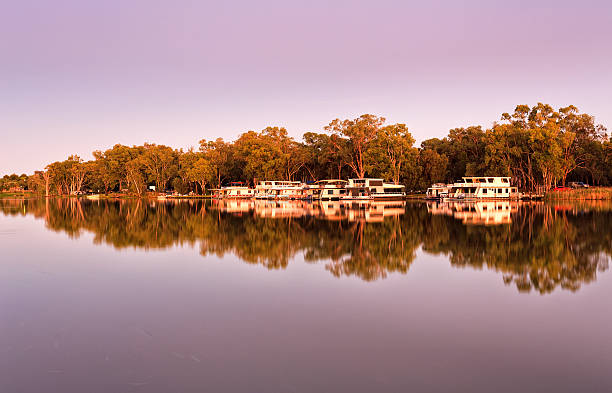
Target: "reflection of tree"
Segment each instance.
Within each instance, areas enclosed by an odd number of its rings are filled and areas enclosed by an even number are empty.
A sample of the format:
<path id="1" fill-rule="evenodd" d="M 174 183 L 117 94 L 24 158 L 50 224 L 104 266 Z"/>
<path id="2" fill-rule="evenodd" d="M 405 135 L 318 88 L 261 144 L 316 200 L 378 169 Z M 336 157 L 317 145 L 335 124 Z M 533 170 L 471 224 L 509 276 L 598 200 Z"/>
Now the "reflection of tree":
<path id="1" fill-rule="evenodd" d="M 319 238 L 321 247 L 315 250 L 323 253 L 317 254 L 306 254 L 306 260 L 328 258 L 332 260 L 326 267 L 334 276 L 339 277 L 343 275 L 349 276 L 354 275 L 366 281 L 370 281 L 386 277 L 388 272 L 397 272 L 406 273 L 415 256 L 415 250 L 420 245 L 414 227 L 407 226 L 399 217 L 393 217 L 380 223 L 370 224 L 360 221 L 349 224 L 344 230 L 339 232 L 343 237 L 340 242 L 338 238 L 330 238 L 326 232 Z"/>
<path id="2" fill-rule="evenodd" d="M 575 291 L 583 284 L 595 280 L 597 271 L 607 269 L 608 258 L 612 253 L 612 211 L 603 209 L 597 212 L 583 208 L 563 209 L 542 205 L 520 205 L 509 225 L 487 226 L 466 225 L 450 216 L 428 214 L 423 204 L 408 204 L 403 215 L 386 217 L 380 222 L 351 221 L 342 219 L 333 221 L 310 215 L 299 217 L 263 218 L 250 211 L 237 214 L 225 213 L 200 200 L 178 203 L 140 200 L 98 201 L 58 199 L 0 201 L 0 209 L 6 215 L 31 214 L 43 219 L 50 230 L 65 232 L 72 237 L 78 237 L 82 231 L 93 232 L 95 244 L 109 244 L 117 248 L 131 247 L 149 249 L 160 249 L 182 244 L 199 244 L 201 254 L 222 256 L 230 252 L 246 263 L 262 265 L 269 269 L 283 269 L 296 254 L 302 253 L 307 262 L 325 261 L 325 268 L 336 277 L 354 276 L 367 281 L 383 278 L 392 272 L 406 273 L 415 257 L 415 251 L 420 246 L 427 252 L 447 255 L 453 266 L 481 269 L 485 267 L 500 272 L 505 282 L 516 286 L 519 291 L 551 292 L 558 287 Z"/>
<path id="3" fill-rule="evenodd" d="M 368 224 L 364 222 L 328 221 L 310 216 L 299 217 L 263 218 L 255 215 L 253 211 L 237 215 L 224 213 L 201 201 L 193 201 L 181 203 L 164 203 L 141 200 L 97 201 L 58 199 L 20 201 L 26 211 L 40 217 L 45 217 L 47 227 L 55 231 L 63 231 L 76 238 L 84 230 L 94 233 L 94 242 L 110 244 L 116 248 L 164 248 L 183 243 L 194 244 L 198 241 L 202 255 L 233 253 L 244 262 L 263 265 L 269 269 L 285 268 L 296 254 L 303 253 L 306 261 L 313 262 L 324 259 L 331 260 L 326 268 L 336 276 L 354 275 L 365 280 L 373 280 L 385 277 L 388 272 L 406 272 L 414 257 L 414 251 L 419 244 L 416 235 L 411 232 L 411 227 L 397 217 L 389 217 L 381 223 Z M 6 214 L 11 214 L 8 204 L 6 200 L 0 205 Z"/>
<path id="4" fill-rule="evenodd" d="M 547 205 L 523 205 L 514 216 L 512 224 L 499 226 L 466 226 L 451 218 L 440 216 L 429 216 L 430 223 L 426 224 L 430 229 L 424 238 L 423 249 L 430 252 L 447 254 L 452 265 L 460 267 L 469 266 L 475 268 L 487 267 L 502 273 L 507 284 L 514 283 L 519 291 L 535 290 L 541 293 L 552 292 L 557 286 L 574 291 L 580 288 L 581 284 L 595 280 L 597 270 L 606 270 L 608 258 L 612 253 L 612 215 L 610 211 L 571 214 L 561 211 L 560 213 Z"/>

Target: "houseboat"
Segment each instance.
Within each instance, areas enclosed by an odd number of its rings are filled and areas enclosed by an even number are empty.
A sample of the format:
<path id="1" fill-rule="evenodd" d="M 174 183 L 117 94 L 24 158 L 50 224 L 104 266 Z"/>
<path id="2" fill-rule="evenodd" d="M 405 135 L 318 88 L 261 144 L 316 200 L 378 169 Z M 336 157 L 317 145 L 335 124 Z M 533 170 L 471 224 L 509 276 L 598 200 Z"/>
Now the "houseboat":
<path id="1" fill-rule="evenodd" d="M 330 180 L 323 180 L 317 181 L 312 189 L 312 193 L 313 199 L 318 199 L 324 201 L 339 201 L 342 197 L 346 195 L 346 187 L 347 181 L 343 180 L 335 179 Z"/>
<path id="2" fill-rule="evenodd" d="M 302 199 L 305 193 L 301 182 L 297 181 L 261 181 L 256 185 L 254 198 L 261 199 Z"/>
<path id="3" fill-rule="evenodd" d="M 436 200 L 444 198 L 448 196 L 452 189 L 452 185 L 449 185 L 441 183 L 438 183 L 433 185 L 427 189 L 425 199 L 430 200 Z"/>
<path id="4" fill-rule="evenodd" d="M 361 178 L 357 179 L 349 179 L 347 189 L 355 190 L 357 199 L 368 197 L 375 200 L 397 200 L 405 198 L 405 186 L 391 183 L 385 183 L 383 179 L 373 178 Z"/>
<path id="5" fill-rule="evenodd" d="M 241 182 L 232 182 L 229 186 L 223 187 L 219 189 L 214 190 L 214 197 L 219 198 L 232 198 L 236 199 L 245 198 L 250 198 L 254 197 L 255 193 L 254 189 L 248 187 Z"/>
<path id="6" fill-rule="evenodd" d="M 516 187 L 511 187 L 511 177 L 464 177 L 459 181 L 453 183 L 452 187 L 446 199 L 455 200 L 468 200 L 497 199 L 518 199 L 519 195 Z"/>
<path id="7" fill-rule="evenodd" d="M 346 192 L 344 196 L 342 196 L 342 200 L 353 201 L 371 201 L 374 197 L 369 187 L 364 183 L 363 184 L 359 182 L 357 183 L 354 182 L 355 179 L 350 179 L 346 188 Z"/>

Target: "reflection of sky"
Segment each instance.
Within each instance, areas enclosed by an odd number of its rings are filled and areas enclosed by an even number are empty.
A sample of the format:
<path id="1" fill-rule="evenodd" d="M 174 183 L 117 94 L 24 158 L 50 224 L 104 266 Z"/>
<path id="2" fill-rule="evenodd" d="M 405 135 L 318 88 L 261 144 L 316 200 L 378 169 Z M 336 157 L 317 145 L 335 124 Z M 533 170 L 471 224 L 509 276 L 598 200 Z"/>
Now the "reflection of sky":
<path id="1" fill-rule="evenodd" d="M 479 124 L 487 126 L 519 103 L 547 102 L 557 107 L 573 103 L 609 126 L 612 77 L 612 6 L 606 1 L 493 1 L 433 2 L 381 1 L 374 2 L 336 1 L 289 2 L 285 1 L 219 2 L 145 0 L 90 2 L 63 0 L 48 2 L 24 0 L 4 5 L 0 27 L 0 132 L 0 172 L 31 171 L 75 152 L 87 158 L 93 149 L 109 147 L 114 143 L 137 144 L 149 141 L 187 148 L 202 138 L 235 138 L 240 132 L 272 125 L 285 126 L 296 136 L 306 131 L 318 131 L 334 117 L 351 117 L 367 112 L 385 116 L 392 122 L 406 122 L 418 140 L 443 135 L 452 127 Z"/>
<path id="2" fill-rule="evenodd" d="M 164 251 L 116 250 L 109 246 L 92 244 L 92 235 L 86 234 L 78 240 L 44 229 L 44 221 L 31 218 L 1 216 L 0 221 L 0 248 L 3 252 L 0 279 L 0 365 L 3 391 L 39 391 L 50 386 L 61 392 L 145 391 L 149 392 L 192 391 L 251 391 L 414 391 L 499 392 L 538 391 L 574 392 L 611 391 L 608 366 L 612 361 L 612 343 L 609 339 L 609 300 L 612 295 L 612 275 L 605 274 L 576 293 L 557 291 L 545 296 L 519 294 L 514 288 L 505 287 L 498 273 L 451 267 L 444 256 L 434 256 L 419 252 L 407 275 L 392 274 L 385 280 L 367 283 L 355 278 L 336 279 L 322 268 L 324 263 L 307 264 L 297 258 L 284 270 L 268 270 L 262 266 L 242 263 L 232 257 L 201 257 L 196 247 L 175 247 Z"/>

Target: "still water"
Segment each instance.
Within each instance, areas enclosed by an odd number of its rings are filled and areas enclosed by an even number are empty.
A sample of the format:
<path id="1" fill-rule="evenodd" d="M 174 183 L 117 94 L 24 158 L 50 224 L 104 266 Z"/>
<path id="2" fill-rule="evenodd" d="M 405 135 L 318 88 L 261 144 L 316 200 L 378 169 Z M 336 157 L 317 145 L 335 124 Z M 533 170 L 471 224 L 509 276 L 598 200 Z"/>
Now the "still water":
<path id="1" fill-rule="evenodd" d="M 573 205 L 521 204 L 502 202 L 467 204 L 385 203 L 359 204 L 246 201 L 97 201 L 51 198 L 50 200 L 0 200 L 0 392 L 8 392 L 398 392 L 612 392 L 612 274 L 607 270 L 612 252 L 612 206 L 604 204 Z"/>

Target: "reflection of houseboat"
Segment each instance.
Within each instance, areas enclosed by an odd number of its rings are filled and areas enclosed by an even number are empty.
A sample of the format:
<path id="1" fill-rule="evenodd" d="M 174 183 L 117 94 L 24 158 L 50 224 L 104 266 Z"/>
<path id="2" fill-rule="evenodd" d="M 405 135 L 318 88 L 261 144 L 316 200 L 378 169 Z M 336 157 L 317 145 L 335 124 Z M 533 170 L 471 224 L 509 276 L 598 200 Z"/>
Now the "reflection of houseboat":
<path id="1" fill-rule="evenodd" d="M 512 187 L 510 183 L 510 177 L 464 177 L 459 181 L 454 183 L 448 196 L 449 199 L 463 199 L 467 200 L 490 199 L 518 199 L 519 195 L 516 187 Z"/>
<path id="2" fill-rule="evenodd" d="M 255 214 L 261 217 L 274 218 L 299 217 L 315 215 L 316 212 L 312 205 L 307 202 L 301 201 L 295 201 L 278 200 L 274 201 L 254 201 Z"/>
<path id="3" fill-rule="evenodd" d="M 347 189 L 356 190 L 356 196 L 366 197 L 366 189 L 370 198 L 377 200 L 387 199 L 388 200 L 397 200 L 405 198 L 405 187 L 402 185 L 398 185 L 390 183 L 385 183 L 383 179 L 369 178 L 362 178 L 358 179 L 349 179 Z"/>
<path id="4" fill-rule="evenodd" d="M 246 186 L 241 182 L 232 182 L 229 186 L 214 190 L 214 197 L 219 198 L 233 198 L 237 199 L 244 198 L 252 198 L 255 194 L 255 190 Z"/>
<path id="5" fill-rule="evenodd" d="M 327 220 L 343 220 L 343 206 L 341 202 L 335 201 L 320 201 L 321 212 L 322 216 Z"/>
<path id="6" fill-rule="evenodd" d="M 223 212 L 228 213 L 238 214 L 247 213 L 253 209 L 253 201 L 246 199 L 241 199 L 231 198 L 233 199 L 219 200 L 213 201 L 218 209 Z"/>
<path id="7" fill-rule="evenodd" d="M 335 179 L 337 180 L 322 180 L 315 183 L 317 187 L 312 189 L 313 199 L 319 199 L 323 201 L 339 201 L 342 197 L 346 195 L 346 187 L 347 181 L 341 180 Z"/>
<path id="8" fill-rule="evenodd" d="M 431 200 L 435 200 L 447 197 L 449 193 L 450 193 L 452 189 L 452 185 L 449 185 L 441 183 L 437 183 L 428 188 L 426 192 L 426 199 Z"/>
<path id="9" fill-rule="evenodd" d="M 225 213 L 239 215 L 252 213 L 259 217 L 270 218 L 287 218 L 314 217 L 329 221 L 342 221 L 347 220 L 353 222 L 381 222 L 390 217 L 396 217 L 405 213 L 405 201 L 363 201 L 359 200 L 349 201 L 322 201 L 318 202 L 302 201 L 278 200 L 230 199 L 218 199 L 213 201 L 213 207 Z"/>
<path id="10" fill-rule="evenodd" d="M 492 225 L 507 224 L 511 223 L 511 213 L 518 211 L 518 202 L 487 200 L 489 201 L 467 202 L 440 202 L 428 203 L 427 208 L 430 213 L 436 215 L 446 215 L 454 217 L 460 220 L 465 224 L 480 225 Z"/>
<path id="11" fill-rule="evenodd" d="M 345 213 L 349 221 L 360 221 L 362 220 L 368 222 L 383 222 L 386 217 L 399 216 L 405 213 L 405 201 L 375 201 L 365 204 L 360 203 L 357 201 L 355 202 L 345 203 Z"/>

